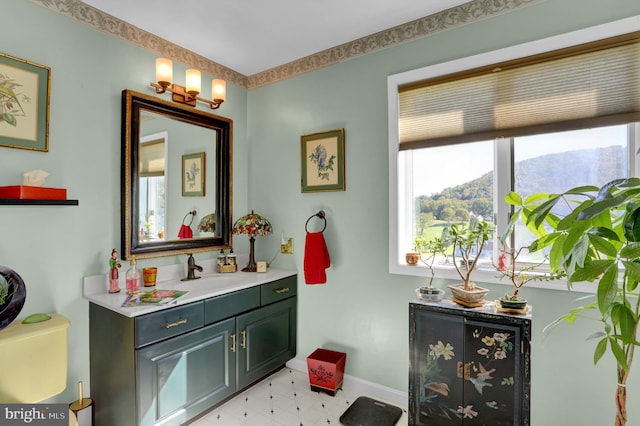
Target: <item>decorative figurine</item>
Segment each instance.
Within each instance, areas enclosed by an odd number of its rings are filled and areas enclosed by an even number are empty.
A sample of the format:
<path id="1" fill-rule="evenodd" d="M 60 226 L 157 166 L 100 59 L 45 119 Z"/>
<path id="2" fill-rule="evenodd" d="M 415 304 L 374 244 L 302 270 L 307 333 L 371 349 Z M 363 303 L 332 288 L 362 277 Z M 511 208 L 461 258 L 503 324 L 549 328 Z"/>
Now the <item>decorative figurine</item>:
<path id="1" fill-rule="evenodd" d="M 117 252 L 115 248 L 112 251 L 111 257 L 109 261 L 110 271 L 109 289 L 109 293 L 116 293 L 120 292 L 119 281 L 119 273 L 118 269 L 121 265 L 117 258 Z"/>

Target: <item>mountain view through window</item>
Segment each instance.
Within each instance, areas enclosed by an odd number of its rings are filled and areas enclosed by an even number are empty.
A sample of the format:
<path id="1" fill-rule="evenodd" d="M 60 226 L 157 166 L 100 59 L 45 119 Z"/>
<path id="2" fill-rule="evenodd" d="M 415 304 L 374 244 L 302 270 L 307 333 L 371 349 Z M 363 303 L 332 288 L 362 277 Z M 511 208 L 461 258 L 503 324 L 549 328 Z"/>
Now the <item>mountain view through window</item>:
<path id="1" fill-rule="evenodd" d="M 413 154 L 413 169 L 414 219 L 413 242 L 426 241 L 441 235 L 444 229 L 451 223 L 466 223 L 473 216 L 492 221 L 497 208 L 506 208 L 506 203 L 500 199 L 494 207 L 494 170 L 503 167 L 494 161 L 494 141 L 481 142 L 416 150 Z M 513 174 L 514 190 L 524 196 L 539 192 L 558 193 L 577 186 L 586 185 L 600 186 L 614 179 L 628 176 L 627 125 L 600 128 L 516 138 L 513 139 Z M 532 238 L 521 225 L 516 231 L 516 246 L 526 245 Z M 490 256 L 491 248 L 485 251 Z"/>

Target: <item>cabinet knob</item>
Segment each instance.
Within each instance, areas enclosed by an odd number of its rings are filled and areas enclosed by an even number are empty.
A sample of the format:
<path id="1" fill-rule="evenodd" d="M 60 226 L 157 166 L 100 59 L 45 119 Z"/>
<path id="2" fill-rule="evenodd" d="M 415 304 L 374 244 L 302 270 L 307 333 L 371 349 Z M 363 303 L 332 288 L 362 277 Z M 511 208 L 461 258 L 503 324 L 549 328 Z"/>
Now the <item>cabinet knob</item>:
<path id="1" fill-rule="evenodd" d="M 279 288 L 281 289 L 277 289 L 276 288 L 275 293 L 280 294 L 285 293 L 290 291 L 290 289 L 288 288 Z"/>
<path id="2" fill-rule="evenodd" d="M 458 378 L 462 378 L 463 376 L 463 363 L 460 361 L 458 361 L 457 364 L 457 376 Z"/>
<path id="3" fill-rule="evenodd" d="M 232 334 L 230 336 L 232 341 L 232 345 L 231 350 L 234 354 L 236 351 L 236 334 Z"/>

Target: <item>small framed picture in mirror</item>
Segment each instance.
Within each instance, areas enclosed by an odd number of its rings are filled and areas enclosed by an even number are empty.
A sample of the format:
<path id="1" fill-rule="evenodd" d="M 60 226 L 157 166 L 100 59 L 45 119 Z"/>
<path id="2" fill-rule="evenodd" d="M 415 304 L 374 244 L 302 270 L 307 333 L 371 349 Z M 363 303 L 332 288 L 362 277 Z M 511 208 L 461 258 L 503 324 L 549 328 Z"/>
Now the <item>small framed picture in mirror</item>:
<path id="1" fill-rule="evenodd" d="M 205 166 L 205 152 L 200 152 L 198 153 L 188 154 L 182 155 L 182 196 L 205 196 L 205 177 L 206 173 Z"/>

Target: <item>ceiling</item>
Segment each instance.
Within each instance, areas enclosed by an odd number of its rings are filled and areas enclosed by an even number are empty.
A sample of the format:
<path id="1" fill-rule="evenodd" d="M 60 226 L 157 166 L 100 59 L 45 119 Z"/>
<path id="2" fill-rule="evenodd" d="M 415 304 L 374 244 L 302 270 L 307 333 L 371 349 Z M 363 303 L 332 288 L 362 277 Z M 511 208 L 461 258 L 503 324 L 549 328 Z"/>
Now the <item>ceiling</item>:
<path id="1" fill-rule="evenodd" d="M 86 4 L 242 74 L 248 76 L 279 66 L 326 49 L 442 11 L 470 1 L 466 0 L 272 0 L 181 0 L 81 0 Z"/>

